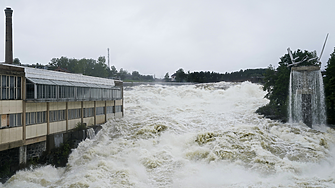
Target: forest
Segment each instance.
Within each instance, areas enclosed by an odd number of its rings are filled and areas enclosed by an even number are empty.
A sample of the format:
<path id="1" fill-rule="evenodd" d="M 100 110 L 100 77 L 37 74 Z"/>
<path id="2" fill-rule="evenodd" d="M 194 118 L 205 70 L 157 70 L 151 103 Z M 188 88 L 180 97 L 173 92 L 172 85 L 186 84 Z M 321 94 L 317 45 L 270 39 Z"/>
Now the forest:
<path id="1" fill-rule="evenodd" d="M 171 77 L 175 77 L 175 81 L 180 82 L 185 82 L 204 83 L 217 82 L 222 81 L 233 82 L 237 82 L 248 81 L 261 83 L 263 80 L 264 75 L 267 69 L 247 69 L 229 73 L 227 72 L 223 74 L 222 73 L 210 72 L 209 71 L 205 72 L 204 71 L 198 72 L 191 72 L 185 73 L 183 69 L 181 68 L 175 72 Z M 167 81 L 171 80 L 168 77 L 168 73 L 167 72 L 164 79 Z"/>
<path id="2" fill-rule="evenodd" d="M 37 64 L 27 65 L 26 66 L 37 68 L 46 68 L 50 70 L 54 70 L 60 68 L 67 71 L 71 73 L 76 73 L 91 76 L 107 78 L 120 79 L 124 81 L 154 81 L 154 77 L 151 75 L 141 75 L 138 71 L 134 71 L 131 73 L 121 67 L 118 71 L 114 65 L 109 68 L 106 64 L 106 60 L 104 56 L 100 56 L 97 60 L 93 59 L 87 59 L 85 58 L 79 59 L 63 57 L 58 58 L 52 58 L 48 65 Z M 15 58 L 13 64 L 21 64 L 19 59 Z"/>

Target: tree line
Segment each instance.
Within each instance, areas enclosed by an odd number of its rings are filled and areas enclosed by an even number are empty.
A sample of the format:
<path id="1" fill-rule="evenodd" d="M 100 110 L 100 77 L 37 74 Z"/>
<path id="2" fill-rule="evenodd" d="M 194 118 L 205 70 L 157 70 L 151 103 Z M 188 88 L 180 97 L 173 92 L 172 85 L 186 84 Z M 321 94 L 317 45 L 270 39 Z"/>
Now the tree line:
<path id="1" fill-rule="evenodd" d="M 47 67 L 50 70 L 54 70 L 58 68 L 66 69 L 68 71 L 72 73 L 76 73 L 91 76 L 106 78 L 120 79 L 126 81 L 154 81 L 154 77 L 151 75 L 141 75 L 138 71 L 134 71 L 131 73 L 121 67 L 118 72 L 115 66 L 108 67 L 106 64 L 106 60 L 104 56 L 100 56 L 97 60 L 93 59 L 81 58 L 83 59 L 69 58 L 63 56 L 59 58 L 52 58 L 50 62 L 49 62 L 47 66 L 38 63 L 26 66 L 37 68 L 43 68 Z M 15 58 L 13 62 L 15 64 L 21 64 L 19 59 Z"/>
<path id="2" fill-rule="evenodd" d="M 217 73 L 212 71 L 212 72 L 208 71 L 192 72 L 185 73 L 183 69 L 179 68 L 171 77 L 175 78 L 174 79 L 174 81 L 181 82 L 207 83 L 223 81 L 238 82 L 245 81 L 258 82 L 262 82 L 266 69 L 247 69 L 229 73 L 228 72 L 224 73 Z M 169 77 L 168 73 L 166 73 L 164 79 L 166 81 L 172 81 Z"/>

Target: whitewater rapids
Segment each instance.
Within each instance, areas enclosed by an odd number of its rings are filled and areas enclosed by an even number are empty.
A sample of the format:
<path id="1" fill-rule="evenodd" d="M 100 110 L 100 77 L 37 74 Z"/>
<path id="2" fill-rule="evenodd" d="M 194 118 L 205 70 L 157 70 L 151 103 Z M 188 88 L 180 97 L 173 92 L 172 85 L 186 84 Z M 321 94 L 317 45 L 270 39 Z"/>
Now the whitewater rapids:
<path id="1" fill-rule="evenodd" d="M 221 83 L 178 86 L 147 85 L 125 88 L 124 94 L 125 106 L 125 115 L 124 119 L 109 120 L 94 139 L 88 139 L 81 143 L 78 148 L 73 150 L 66 168 L 55 168 L 50 165 L 18 172 L 0 187 L 138 187 L 236 187 L 335 187 L 335 181 L 335 131 L 327 127 L 323 133 L 312 129 L 303 124 L 292 125 L 284 124 L 264 118 L 254 113 L 257 108 L 266 104 L 268 100 L 264 99 L 265 93 L 261 86 L 247 82 L 241 83 Z"/>

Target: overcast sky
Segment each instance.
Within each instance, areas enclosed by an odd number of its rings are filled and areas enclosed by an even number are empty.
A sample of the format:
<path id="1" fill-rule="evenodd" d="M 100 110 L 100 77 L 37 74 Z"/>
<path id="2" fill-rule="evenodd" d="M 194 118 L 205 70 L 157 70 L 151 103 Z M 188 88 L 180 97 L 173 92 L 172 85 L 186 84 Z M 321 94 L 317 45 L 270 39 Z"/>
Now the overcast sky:
<path id="1" fill-rule="evenodd" d="M 122 68 L 130 72 L 137 70 L 142 74 L 153 74 L 157 77 L 163 77 L 167 71 L 170 75 L 182 67 L 185 72 L 201 71 L 228 72 L 251 68 L 267 68 L 270 64 L 277 66 L 280 57 L 284 55 L 288 46 L 293 50 L 299 49 L 312 51 L 316 50 L 319 56 L 326 34 L 330 34 L 325 51 L 321 60 L 324 67 L 335 46 L 334 0 L 324 0 L 320 1 L 310 0 L 230 0 L 138 0 L 134 1 L 122 0 L 57 0 L 53 1 L 37 0 L 1 0 L 0 4 L 3 10 L 10 6 L 13 10 L 14 57 L 20 58 L 21 63 L 28 64 L 38 63 L 48 64 L 52 58 L 64 56 L 71 58 L 91 58 L 96 59 L 100 56 L 107 56 L 107 48 L 110 48 L 110 64 L 115 66 L 118 70 Z M 4 61 L 5 38 L 0 36 L 0 50 L 2 54 L 0 61 Z M 1 22 L 1 36 L 5 36 L 5 15 L 3 11 Z"/>

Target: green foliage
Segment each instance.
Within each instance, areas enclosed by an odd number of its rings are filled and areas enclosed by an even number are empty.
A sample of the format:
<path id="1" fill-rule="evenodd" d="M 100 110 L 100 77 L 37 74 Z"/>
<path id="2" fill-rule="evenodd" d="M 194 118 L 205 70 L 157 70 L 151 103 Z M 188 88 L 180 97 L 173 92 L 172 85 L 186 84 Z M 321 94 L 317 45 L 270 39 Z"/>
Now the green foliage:
<path id="1" fill-rule="evenodd" d="M 176 76 L 175 80 L 178 82 L 183 82 L 187 81 L 187 76 L 182 68 L 180 68 L 180 69 L 176 71 L 175 76 Z"/>
<path id="2" fill-rule="evenodd" d="M 109 72 L 109 77 L 117 77 L 118 72 L 116 68 L 114 67 L 116 66 L 111 66 L 111 68 Z"/>
<path id="3" fill-rule="evenodd" d="M 164 77 L 164 81 L 166 82 L 170 81 L 169 73 L 167 72 Z"/>
<path id="4" fill-rule="evenodd" d="M 326 77 L 324 79 L 325 92 L 327 108 L 327 120 L 328 124 L 335 124 L 335 49 L 334 47 L 334 52 L 330 54 L 330 57 L 327 63 L 326 73 Z"/>
<path id="5" fill-rule="evenodd" d="M 1 165 L 0 172 L 0 178 L 10 177 L 13 173 L 12 173 L 10 169 L 10 165 L 12 162 L 11 160 L 9 161 L 2 166 Z"/>
<path id="6" fill-rule="evenodd" d="M 14 58 L 13 63 L 15 65 L 21 65 L 19 58 Z"/>
<path id="7" fill-rule="evenodd" d="M 290 64 L 293 64 L 288 54 L 286 54 L 280 58 L 279 66 L 276 70 L 270 65 L 265 73 L 264 83 L 263 90 L 268 92 L 265 97 L 271 101 L 264 107 L 259 108 L 256 112 L 264 115 L 273 119 L 280 119 L 284 122 L 288 120 L 287 106 L 288 102 L 289 87 L 290 71 L 290 67 L 286 67 Z M 301 61 L 307 57 L 307 60 L 314 58 L 314 60 L 309 61 L 305 61 L 297 66 L 301 66 L 318 65 L 316 58 L 316 52 L 301 51 L 299 48 L 297 51 L 293 52 L 293 58 L 295 59 L 295 63 Z"/>
<path id="8" fill-rule="evenodd" d="M 68 70 L 73 73 L 80 73 L 86 75 L 98 77 L 109 78 L 117 78 L 117 77 L 123 80 L 127 79 L 131 80 L 142 81 L 152 81 L 154 80 L 152 76 L 148 75 L 140 75 L 139 71 L 134 71 L 133 74 L 127 73 L 129 72 L 121 68 L 119 72 L 117 70 L 113 65 L 110 69 L 106 64 L 106 60 L 104 56 L 99 57 L 97 61 L 93 59 L 88 59 L 84 58 L 78 60 L 78 59 L 63 57 L 63 56 L 59 58 L 53 58 L 49 63 L 49 67 L 52 71 L 53 70 L 59 67 L 64 68 Z M 31 66 L 38 68 L 40 68 L 37 63 L 38 66 L 32 65 Z"/>
<path id="9" fill-rule="evenodd" d="M 129 73 L 125 70 L 122 68 L 120 69 L 118 75 L 120 79 L 121 77 L 121 80 L 124 80 L 127 76 Z"/>
<path id="10" fill-rule="evenodd" d="M 75 125 L 77 126 L 74 128 L 75 131 L 84 130 L 87 128 L 86 125 L 86 124 L 79 122 Z"/>
<path id="11" fill-rule="evenodd" d="M 223 81 L 229 81 L 236 82 L 247 81 L 247 80 L 255 82 L 262 82 L 262 79 L 266 69 L 250 69 L 244 70 L 246 71 L 241 70 L 237 72 L 227 73 L 227 72 L 224 74 L 212 72 L 206 71 L 208 72 L 202 72 L 204 71 L 198 72 L 191 72 L 193 73 L 188 72 L 187 74 L 182 70 L 184 69 L 180 69 L 174 74 L 176 77 L 176 81 L 179 82 L 185 81 L 189 82 L 202 83 L 216 82 Z"/>
<path id="12" fill-rule="evenodd" d="M 62 145 L 58 148 L 53 149 L 49 155 L 54 156 L 46 162 L 52 165 L 55 165 L 57 167 L 62 167 L 66 166 L 67 162 L 68 162 L 68 158 L 71 152 L 71 149 L 74 147 L 67 142 L 62 144 L 60 144 Z"/>

